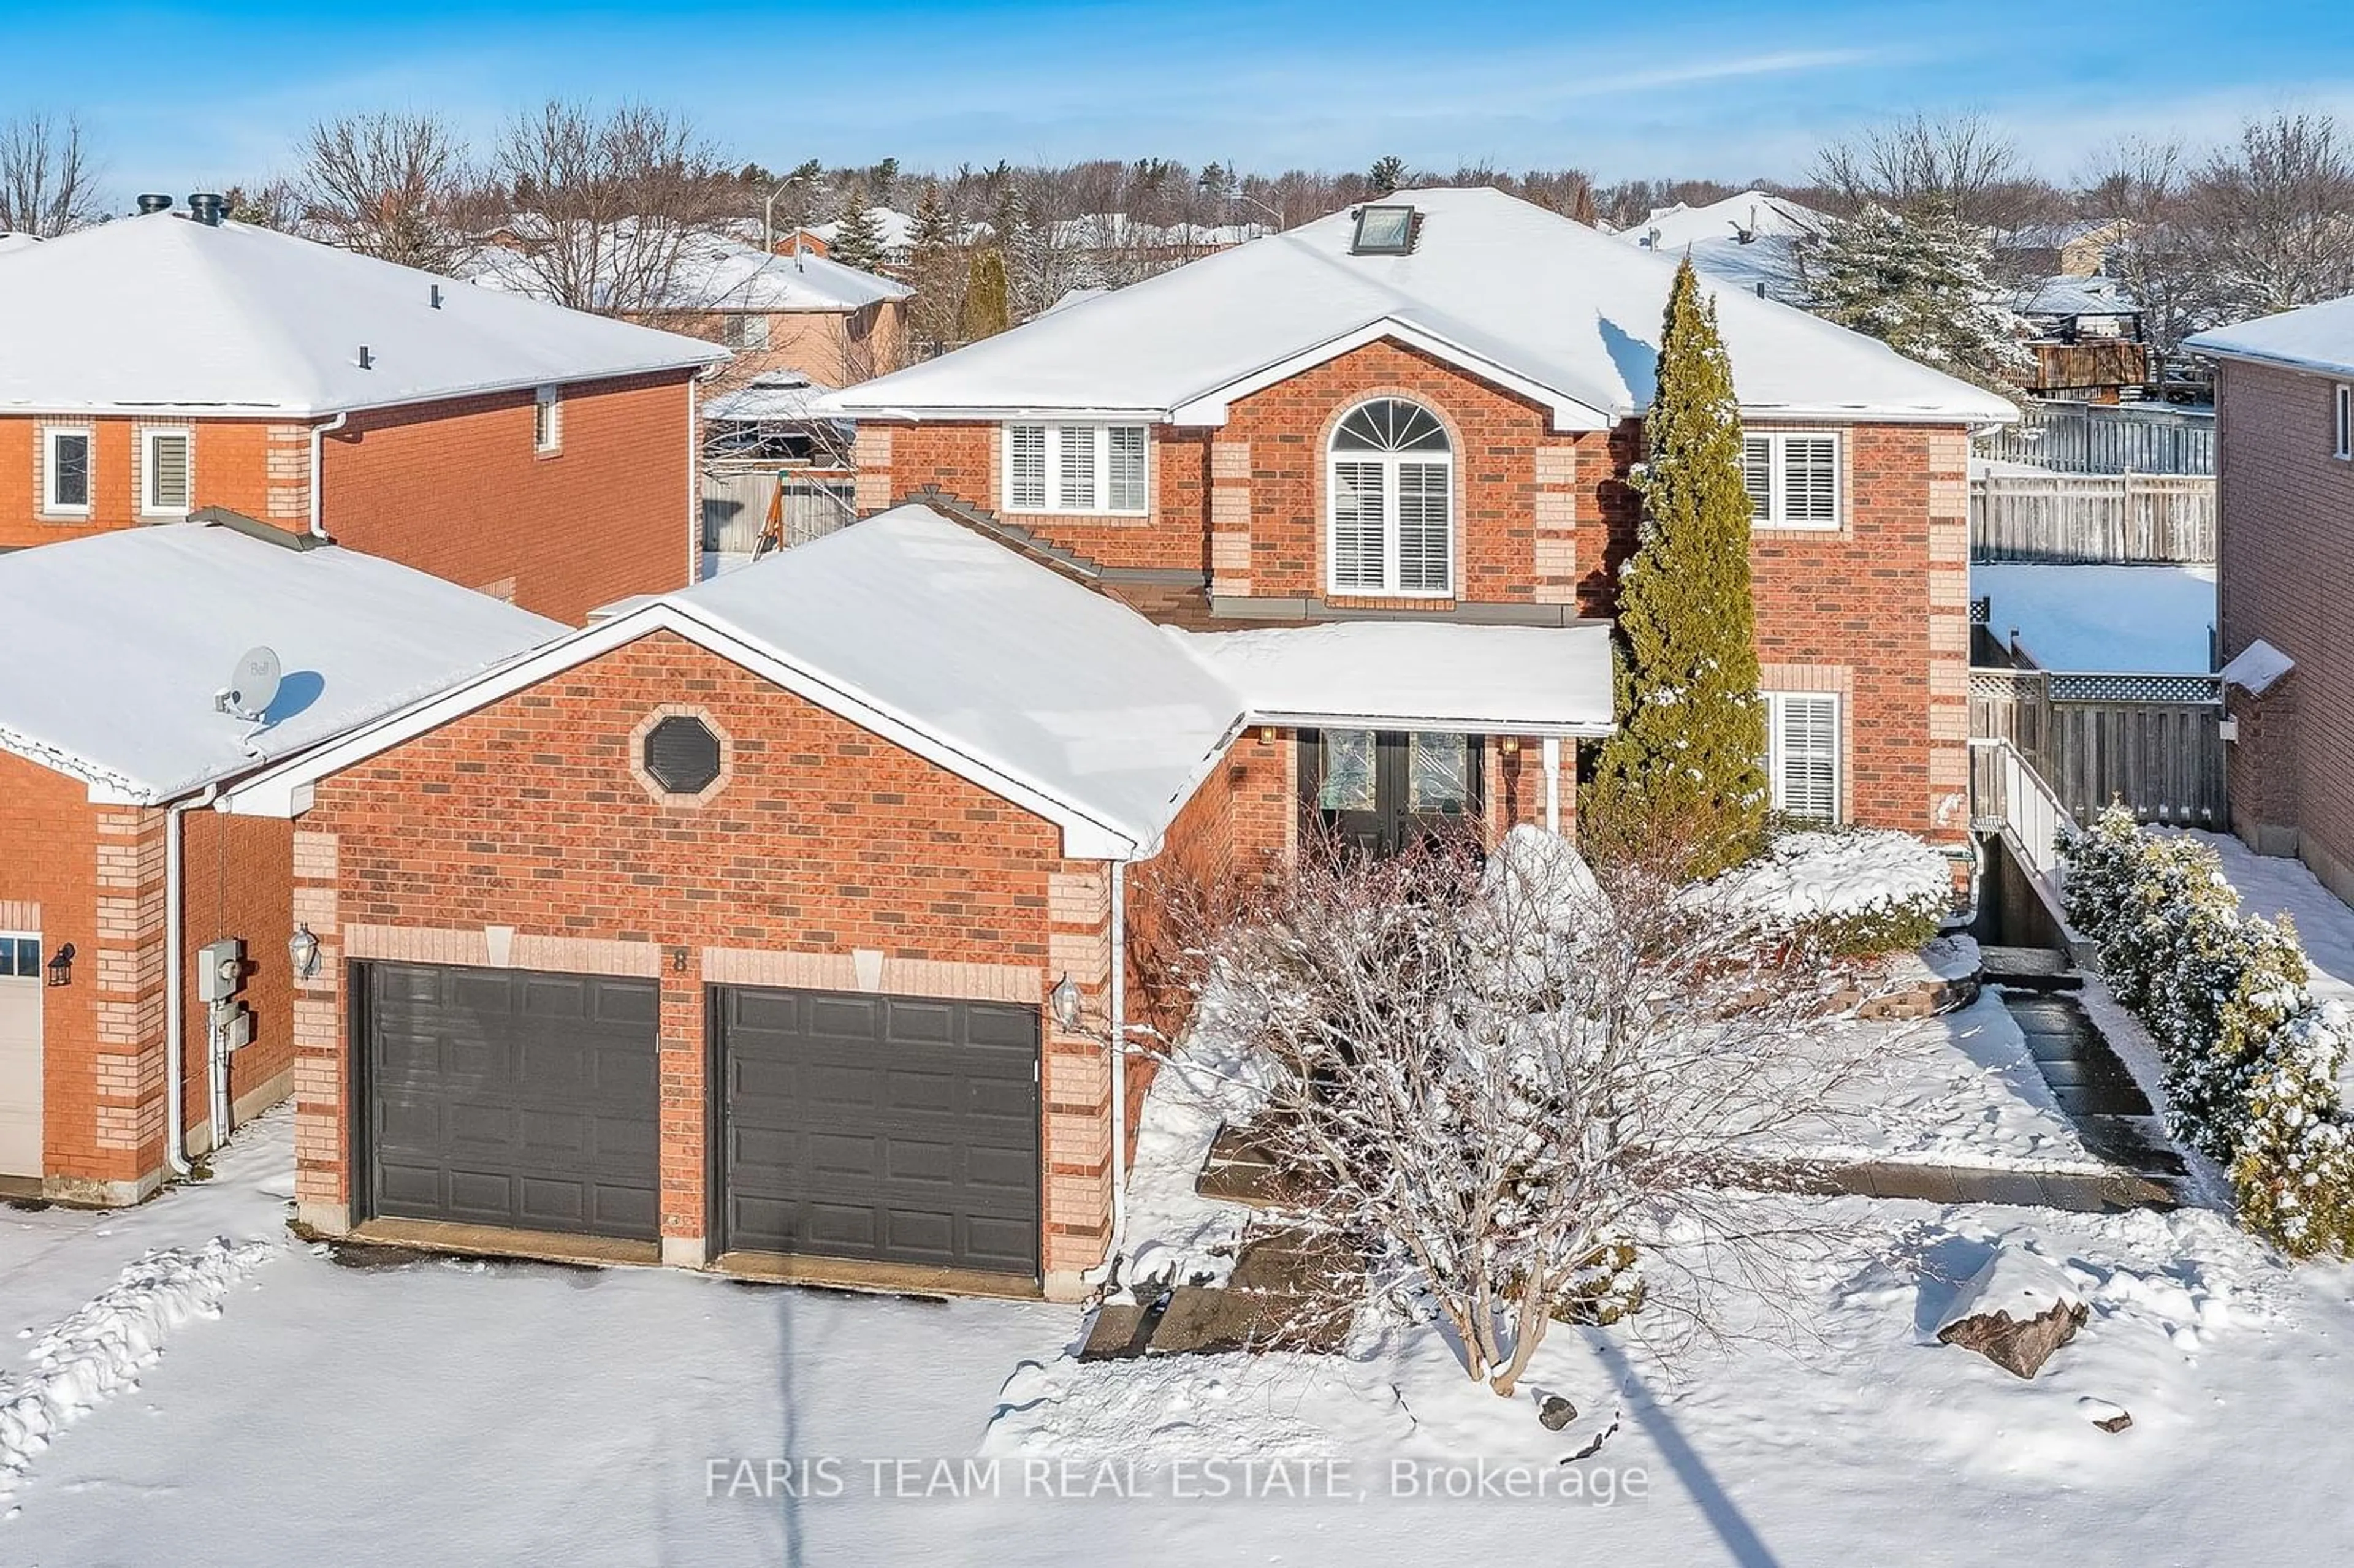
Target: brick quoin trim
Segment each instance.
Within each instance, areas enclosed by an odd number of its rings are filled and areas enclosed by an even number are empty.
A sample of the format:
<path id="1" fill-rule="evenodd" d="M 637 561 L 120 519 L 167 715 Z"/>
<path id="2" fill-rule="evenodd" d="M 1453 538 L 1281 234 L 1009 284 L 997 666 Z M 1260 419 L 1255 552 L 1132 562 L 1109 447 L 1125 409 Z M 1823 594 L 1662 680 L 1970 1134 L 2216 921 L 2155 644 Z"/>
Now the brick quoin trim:
<path id="1" fill-rule="evenodd" d="M 350 1062 L 339 1010 L 347 932 L 381 952 L 388 932 L 415 932 L 419 958 L 462 963 L 491 958 L 483 927 L 513 928 L 508 962 L 562 959 L 562 940 L 644 945 L 666 959 L 660 966 L 663 1231 L 672 1261 L 699 1262 L 706 1232 L 704 984 L 749 975 L 857 975 L 862 953 L 878 954 L 883 990 L 896 977 L 927 992 L 952 983 L 1002 998 L 1009 971 L 1027 971 L 1026 1001 L 1044 1008 L 1047 989 L 1068 971 L 1096 1024 L 1108 1008 L 1108 900 L 1104 863 L 1064 858 L 1057 829 L 1015 806 L 668 632 L 656 632 L 322 781 L 294 838 L 299 895 L 332 895 L 333 930 L 313 923 L 331 958 L 304 996 L 297 1077 L 299 1213 L 324 1229 L 347 1222 L 352 1197 L 344 1118 Z M 1066 1038 L 1044 1022 L 1044 1256 L 1049 1291 L 1070 1295 L 1108 1240 L 1108 1064 L 1097 1033 Z M 702 804 L 658 803 L 632 779 L 631 736 L 650 712 L 682 701 L 708 712 L 732 736 L 732 776 Z"/>
<path id="2" fill-rule="evenodd" d="M 1226 426 L 1212 430 L 1154 429 L 1154 503 L 1149 526 L 1021 516 L 1023 527 L 1112 566 L 1185 568 L 1214 577 L 1218 592 L 1261 598 L 1323 597 L 1324 478 L 1329 431 L 1348 408 L 1373 395 L 1411 396 L 1440 415 L 1453 437 L 1461 602 L 1570 605 L 1588 618 L 1612 614 L 1618 570 L 1637 545 L 1639 505 L 1628 476 L 1644 453 L 1639 419 L 1602 433 L 1555 434 L 1535 404 L 1392 340 L 1349 352 L 1233 404 Z M 1841 432 L 1847 516 L 1839 531 L 1757 530 L 1752 556 L 1761 662 L 1846 670 L 1849 819 L 1957 842 L 1967 830 L 1967 432 L 1959 427 L 1808 425 Z M 862 440 L 861 505 L 867 510 L 931 484 L 982 507 L 998 508 L 998 423 L 897 423 Z M 1340 608 L 1396 609 L 1401 600 L 1340 600 Z"/>
<path id="3" fill-rule="evenodd" d="M 540 454 L 534 449 L 532 387 L 357 413 L 323 441 L 322 524 L 342 545 L 387 558 L 576 625 L 596 609 L 632 594 L 673 590 L 690 582 L 698 547 L 690 448 L 690 375 L 682 373 L 564 386 L 561 452 Z M 140 429 L 168 427 L 190 431 L 193 505 L 226 508 L 299 533 L 309 527 L 311 431 L 314 421 L 109 417 L 90 418 L 0 415 L 0 548 L 28 546 L 152 523 L 138 508 Z M 92 507 L 87 518 L 42 515 L 43 430 L 62 426 L 93 432 Z"/>

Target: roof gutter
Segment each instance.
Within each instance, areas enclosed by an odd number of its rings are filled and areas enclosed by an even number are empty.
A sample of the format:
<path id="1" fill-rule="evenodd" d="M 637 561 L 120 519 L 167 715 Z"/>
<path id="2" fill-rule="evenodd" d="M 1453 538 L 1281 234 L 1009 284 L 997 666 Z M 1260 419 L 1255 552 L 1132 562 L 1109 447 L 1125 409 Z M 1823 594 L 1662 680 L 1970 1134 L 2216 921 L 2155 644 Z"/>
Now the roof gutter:
<path id="1" fill-rule="evenodd" d="M 332 419 L 312 425 L 310 432 L 310 471 L 308 534 L 323 543 L 333 543 L 323 525 L 323 445 L 325 435 L 345 429 L 350 418 L 350 410 L 335 414 Z"/>

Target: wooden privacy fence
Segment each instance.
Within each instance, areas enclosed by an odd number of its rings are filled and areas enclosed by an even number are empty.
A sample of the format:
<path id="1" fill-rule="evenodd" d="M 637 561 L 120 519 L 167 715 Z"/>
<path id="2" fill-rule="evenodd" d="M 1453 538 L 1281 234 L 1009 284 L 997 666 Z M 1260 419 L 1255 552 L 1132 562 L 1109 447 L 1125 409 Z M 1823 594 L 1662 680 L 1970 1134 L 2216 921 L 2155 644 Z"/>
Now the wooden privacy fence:
<path id="1" fill-rule="evenodd" d="M 2128 405 L 2100 405 L 2031 401 L 2022 407 L 2021 420 L 1979 440 L 1980 456 L 2029 463 L 2070 473 L 2214 474 L 2214 420 L 2211 414 Z"/>
<path id="2" fill-rule="evenodd" d="M 804 475 L 769 464 L 761 466 L 706 465 L 702 486 L 704 547 L 706 551 L 748 555 L 753 552 L 780 483 L 783 490 L 784 544 L 789 546 L 828 534 L 855 519 L 854 482 L 849 475 Z"/>
<path id="3" fill-rule="evenodd" d="M 2221 680 L 2214 675 L 2136 675 L 1976 668 L 1971 671 L 1969 717 L 1972 739 L 2009 741 L 2073 821 L 2087 824 L 2114 800 L 2122 800 L 2141 821 L 2221 829 L 2228 824 Z"/>
<path id="4" fill-rule="evenodd" d="M 2046 475 L 1995 474 L 1971 479 L 1969 512 L 1972 560 L 1988 562 L 2112 563 L 2211 563 L 2216 560 L 2216 490 L 2211 474 L 2053 474 Z"/>

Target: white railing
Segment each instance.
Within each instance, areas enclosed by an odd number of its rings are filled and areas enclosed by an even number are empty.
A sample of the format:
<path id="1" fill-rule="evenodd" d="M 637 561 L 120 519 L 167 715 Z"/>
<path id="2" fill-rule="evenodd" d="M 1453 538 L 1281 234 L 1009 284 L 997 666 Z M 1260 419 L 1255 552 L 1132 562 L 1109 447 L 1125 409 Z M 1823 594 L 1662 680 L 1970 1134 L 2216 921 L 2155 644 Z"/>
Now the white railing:
<path id="1" fill-rule="evenodd" d="M 2001 829 L 2011 841 L 2014 852 L 2058 905 L 2065 844 L 2072 842 L 2082 832 L 2060 800 L 2015 745 L 2006 738 L 1975 737 L 1969 740 L 1973 820 L 1978 825 Z"/>

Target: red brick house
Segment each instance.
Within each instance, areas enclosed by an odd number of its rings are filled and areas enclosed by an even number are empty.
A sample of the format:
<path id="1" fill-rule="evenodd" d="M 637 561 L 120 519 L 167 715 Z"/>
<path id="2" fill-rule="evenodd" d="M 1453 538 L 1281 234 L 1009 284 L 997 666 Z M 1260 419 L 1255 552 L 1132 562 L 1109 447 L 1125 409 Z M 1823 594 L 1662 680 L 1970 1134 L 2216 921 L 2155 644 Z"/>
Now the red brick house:
<path id="1" fill-rule="evenodd" d="M 1076 304 L 960 352 L 842 392 L 826 405 L 859 422 L 861 506 L 913 497 L 964 511 L 1161 620 L 1202 630 L 1342 621 L 1554 626 L 1607 622 L 1617 570 L 1636 542 L 1635 464 L 1673 257 L 1656 256 L 1490 189 L 1405 192 Z M 1759 653 L 1772 705 L 1775 798 L 1786 811 L 1962 838 L 1967 785 L 1967 433 L 2016 415 L 2009 402 L 1765 298 L 1727 291 L 1716 302 L 1750 443 Z M 1479 785 L 1505 738 L 1431 732 L 1367 680 L 1325 724 L 1300 714 L 1288 765 L 1326 809 L 1394 837 L 1414 805 L 1413 771 L 1425 758 Z"/>
<path id="2" fill-rule="evenodd" d="M 709 583 L 649 600 L 228 789 L 228 812 L 292 822 L 295 904 L 327 952 L 297 1006 L 298 1215 L 319 1233 L 877 1283 L 1075 1295 L 1120 1237 L 1119 1171 L 1141 1082 L 1122 1045 L 1174 1030 L 1148 961 L 1161 872 L 1221 875 L 1323 826 L 1384 850 L 1446 817 L 1574 827 L 1576 748 L 1611 728 L 1610 583 L 1637 528 L 1629 479 L 1670 266 L 1493 192 L 1404 195 L 1397 229 L 1341 215 L 1090 302 L 836 399 L 859 418 L 865 522 Z M 1719 303 L 1752 440 L 1761 652 L 1775 697 L 1773 776 L 1785 810 L 1960 838 L 1966 827 L 1965 432 L 2009 406 L 1809 318 L 1743 296 Z"/>
<path id="3" fill-rule="evenodd" d="M 700 539 L 694 455 L 695 377 L 728 356 L 715 345 L 467 285 L 224 218 L 204 202 L 198 218 L 159 210 L 81 231 L 8 257 L 0 293 L 0 548 L 18 548 L 222 509 L 296 532 L 318 534 L 576 624 L 598 605 L 693 581 Z"/>
<path id="4" fill-rule="evenodd" d="M 560 624 L 406 567 L 252 522 L 119 530 L 0 556 L 0 656 L 21 675 L 0 691 L 0 1192 L 98 1204 L 140 1201 L 235 1126 L 284 1097 L 292 1076 L 295 993 L 289 944 L 304 916 L 292 886 L 298 865 L 288 823 L 228 816 L 212 808 L 221 786 L 563 632 Z M 246 651 L 270 646 L 283 662 L 275 692 L 220 700 Z M 216 1009 L 207 948 L 226 939 L 242 946 Z"/>
<path id="5" fill-rule="evenodd" d="M 2259 853 L 2298 856 L 2341 898 L 2354 897 L 2354 547 L 2346 534 L 2354 512 L 2354 298 L 2346 298 L 2199 334 L 2184 345 L 2217 360 L 2220 637 L 2232 732 L 2227 751 L 2232 829 Z"/>

